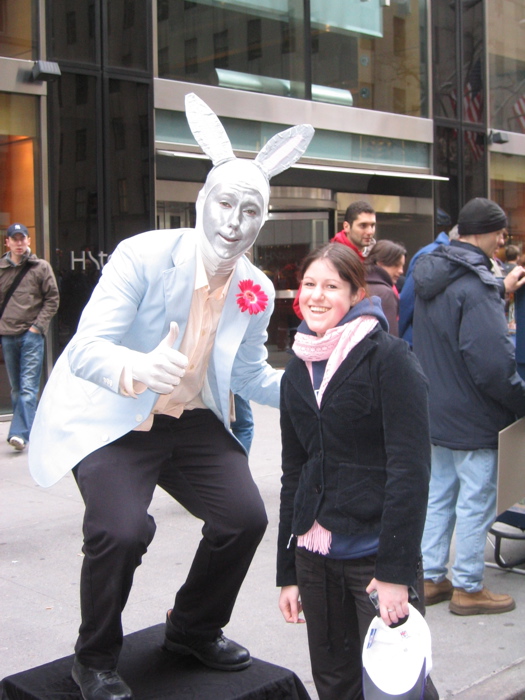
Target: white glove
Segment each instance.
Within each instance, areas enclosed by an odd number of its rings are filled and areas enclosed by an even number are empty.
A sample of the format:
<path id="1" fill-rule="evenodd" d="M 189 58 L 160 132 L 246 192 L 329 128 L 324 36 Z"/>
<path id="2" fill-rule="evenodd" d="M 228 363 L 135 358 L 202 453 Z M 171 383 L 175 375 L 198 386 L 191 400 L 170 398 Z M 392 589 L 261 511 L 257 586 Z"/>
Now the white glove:
<path id="1" fill-rule="evenodd" d="M 187 357 L 172 347 L 179 334 L 179 328 L 177 322 L 171 322 L 169 333 L 151 353 L 135 353 L 131 369 L 133 379 L 142 383 L 155 392 L 161 394 L 169 394 L 180 382 L 185 373 L 188 362 Z"/>

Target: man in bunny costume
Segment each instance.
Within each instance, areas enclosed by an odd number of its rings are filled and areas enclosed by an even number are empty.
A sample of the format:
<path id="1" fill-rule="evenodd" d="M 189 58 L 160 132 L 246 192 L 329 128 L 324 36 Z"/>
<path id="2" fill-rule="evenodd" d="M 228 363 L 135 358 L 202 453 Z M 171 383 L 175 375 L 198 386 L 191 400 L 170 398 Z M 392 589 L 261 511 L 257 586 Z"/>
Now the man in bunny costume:
<path id="1" fill-rule="evenodd" d="M 195 138 L 215 163 L 197 200 L 196 228 L 148 232 L 123 241 L 115 250 L 80 320 L 78 330 L 58 360 L 43 393 L 31 435 L 29 458 L 31 474 L 40 485 L 50 486 L 72 468 L 85 503 L 83 562 L 81 577 L 81 623 L 72 674 L 85 700 L 125 700 L 134 696 L 116 670 L 123 637 L 121 615 L 131 588 L 134 572 L 154 535 L 155 523 L 147 511 L 157 484 L 203 522 L 202 538 L 186 580 L 166 617 L 165 648 L 176 653 L 192 654 L 211 668 L 240 671 L 252 662 L 248 650 L 223 636 L 222 627 L 228 623 L 240 587 L 267 525 L 264 505 L 250 473 L 246 453 L 230 431 L 234 393 L 261 403 L 278 406 L 280 374 L 266 363 L 266 330 L 273 307 L 274 291 L 269 279 L 243 256 L 254 242 L 267 216 L 270 177 L 292 165 L 305 150 L 314 132 L 308 124 L 295 127 L 273 137 L 253 161 L 237 159 L 217 116 L 193 93 L 186 98 L 186 114 Z"/>

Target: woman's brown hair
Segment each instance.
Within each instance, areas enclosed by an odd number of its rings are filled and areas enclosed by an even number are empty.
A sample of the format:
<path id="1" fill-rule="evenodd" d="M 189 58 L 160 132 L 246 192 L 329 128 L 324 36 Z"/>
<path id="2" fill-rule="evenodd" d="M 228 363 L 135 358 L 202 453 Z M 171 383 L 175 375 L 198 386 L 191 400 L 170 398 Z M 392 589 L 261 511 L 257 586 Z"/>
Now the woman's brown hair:
<path id="1" fill-rule="evenodd" d="M 366 285 L 364 267 L 359 257 L 351 248 L 339 243 L 330 243 L 310 252 L 303 260 L 300 267 L 300 277 L 303 278 L 311 264 L 318 260 L 325 259 L 329 260 L 338 273 L 341 278 L 349 283 L 352 293 L 356 292 L 361 288 L 366 289 Z"/>
<path id="2" fill-rule="evenodd" d="M 401 257 L 406 254 L 407 251 L 403 245 L 390 240 L 383 239 L 374 244 L 366 259 L 366 265 L 379 264 L 389 267 L 399 264 Z"/>

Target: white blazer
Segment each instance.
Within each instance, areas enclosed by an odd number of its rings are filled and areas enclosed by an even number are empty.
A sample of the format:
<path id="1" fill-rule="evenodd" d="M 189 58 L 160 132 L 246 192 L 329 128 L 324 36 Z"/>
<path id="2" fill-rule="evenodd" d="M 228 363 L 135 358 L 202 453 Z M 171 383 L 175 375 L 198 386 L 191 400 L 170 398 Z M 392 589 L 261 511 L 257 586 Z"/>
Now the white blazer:
<path id="1" fill-rule="evenodd" d="M 178 323 L 180 331 L 173 348 L 179 347 L 185 332 L 194 288 L 196 265 L 195 233 L 193 228 L 145 232 L 121 242 L 104 268 L 101 278 L 83 312 L 77 332 L 61 354 L 49 378 L 38 407 L 30 438 L 29 465 L 32 476 L 41 486 L 50 486 L 93 451 L 114 441 L 142 423 L 150 415 L 159 395 L 148 389 L 135 399 L 119 394 L 119 382 L 123 367 L 129 360 L 130 351 L 151 352 L 167 334 L 171 320 Z M 271 281 L 243 256 L 236 265 L 220 319 L 207 373 L 207 382 L 202 398 L 229 430 L 230 390 L 256 402 L 278 407 L 281 371 L 272 369 L 266 362 L 267 326 L 273 309 L 275 293 Z M 261 286 L 270 299 L 265 311 L 253 315 L 241 311 L 236 300 L 239 282 L 248 278 Z"/>

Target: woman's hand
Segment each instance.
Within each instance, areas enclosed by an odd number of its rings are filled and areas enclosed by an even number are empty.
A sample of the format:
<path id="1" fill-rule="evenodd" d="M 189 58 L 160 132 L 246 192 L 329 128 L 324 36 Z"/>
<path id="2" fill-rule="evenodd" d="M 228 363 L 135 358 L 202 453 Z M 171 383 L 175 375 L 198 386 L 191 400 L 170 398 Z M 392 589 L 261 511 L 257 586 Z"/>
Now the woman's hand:
<path id="1" fill-rule="evenodd" d="M 291 623 L 303 623 L 306 621 L 298 616 L 302 611 L 302 605 L 300 599 L 298 586 L 291 585 L 282 587 L 279 599 L 279 607 L 286 622 Z"/>
<path id="2" fill-rule="evenodd" d="M 379 606 L 379 610 L 382 620 L 389 626 L 396 623 L 401 619 L 409 614 L 408 601 L 408 587 L 404 585 L 383 582 L 373 578 L 365 591 L 370 594 L 372 591 L 376 590 L 378 594 Z"/>

